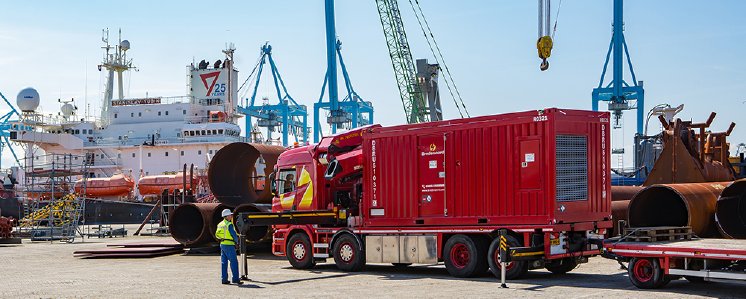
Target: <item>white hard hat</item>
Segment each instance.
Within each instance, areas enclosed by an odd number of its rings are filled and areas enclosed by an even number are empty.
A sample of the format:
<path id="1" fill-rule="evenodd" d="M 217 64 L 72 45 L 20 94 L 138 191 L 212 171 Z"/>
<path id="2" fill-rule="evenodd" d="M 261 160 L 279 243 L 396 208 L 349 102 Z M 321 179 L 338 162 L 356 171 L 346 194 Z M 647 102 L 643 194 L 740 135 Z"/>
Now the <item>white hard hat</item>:
<path id="1" fill-rule="evenodd" d="M 230 215 L 232 215 L 232 213 L 230 209 L 224 209 L 221 214 L 222 217 L 226 217 Z"/>

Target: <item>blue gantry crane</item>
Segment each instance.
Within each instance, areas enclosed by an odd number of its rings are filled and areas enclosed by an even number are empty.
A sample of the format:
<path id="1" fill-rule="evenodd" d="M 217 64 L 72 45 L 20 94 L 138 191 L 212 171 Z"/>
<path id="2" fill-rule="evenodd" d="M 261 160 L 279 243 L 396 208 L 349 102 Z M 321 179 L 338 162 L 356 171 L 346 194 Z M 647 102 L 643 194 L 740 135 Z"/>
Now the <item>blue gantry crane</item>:
<path id="1" fill-rule="evenodd" d="M 351 83 L 349 75 L 341 55 L 341 42 L 337 39 L 334 15 L 334 0 L 325 0 L 325 10 L 327 67 L 326 73 L 320 96 L 318 102 L 314 104 L 314 142 L 318 142 L 323 134 L 323 128 L 321 122 L 321 117 L 322 110 L 326 111 L 326 121 L 331 127 L 331 133 L 334 134 L 340 128 L 345 128 L 349 129 L 373 123 L 373 114 L 374 110 L 372 104 L 363 100 L 354 90 Z M 337 68 L 337 58 L 343 74 L 347 92 L 347 96 L 340 100 L 339 98 Z M 325 90 L 328 90 L 328 100 L 324 101 Z"/>
<path id="2" fill-rule="evenodd" d="M 9 149 L 18 166 L 20 163 L 19 159 L 12 146 L 10 139 L 10 130 L 14 122 L 17 123 L 19 121 L 11 119 L 14 117 L 20 118 L 20 115 L 13 105 L 9 102 L 7 98 L 0 92 L 0 96 L 7 105 L 10 111 L 0 116 L 0 169 L 2 166 L 2 153 L 6 147 Z"/>
<path id="3" fill-rule="evenodd" d="M 637 81 L 631 61 L 626 41 L 624 36 L 623 9 L 623 0 L 614 0 L 613 7 L 613 33 L 598 87 L 593 89 L 592 94 L 592 107 L 594 111 L 599 111 L 599 102 L 604 101 L 608 102 L 608 110 L 612 112 L 613 118 L 613 123 L 615 128 L 622 127 L 621 119 L 623 111 L 635 109 L 637 113 L 636 132 L 639 136 L 643 134 L 644 127 L 643 123 L 645 118 L 644 103 L 644 90 L 642 81 Z M 610 82 L 604 86 L 604 82 L 610 58 L 612 58 L 612 78 Z M 624 80 L 624 61 L 625 55 L 632 81 L 628 82 Z"/>
<path id="4" fill-rule="evenodd" d="M 250 99 L 246 99 L 244 106 L 238 105 L 237 111 L 246 116 L 246 132 L 252 132 L 252 118 L 257 118 L 257 127 L 266 128 L 266 140 L 272 141 L 272 133 L 279 128 L 279 133 L 282 134 L 282 145 L 288 147 L 291 133 L 294 137 L 295 141 L 304 144 L 308 142 L 307 107 L 299 104 L 290 96 L 274 61 L 272 57 L 272 47 L 266 42 L 260 49 L 260 57 L 256 68 L 256 78 Z M 273 79 L 275 91 L 278 99 L 277 104 L 270 104 L 268 100 L 257 104 L 256 97 L 264 65 L 269 61 L 270 71 Z"/>

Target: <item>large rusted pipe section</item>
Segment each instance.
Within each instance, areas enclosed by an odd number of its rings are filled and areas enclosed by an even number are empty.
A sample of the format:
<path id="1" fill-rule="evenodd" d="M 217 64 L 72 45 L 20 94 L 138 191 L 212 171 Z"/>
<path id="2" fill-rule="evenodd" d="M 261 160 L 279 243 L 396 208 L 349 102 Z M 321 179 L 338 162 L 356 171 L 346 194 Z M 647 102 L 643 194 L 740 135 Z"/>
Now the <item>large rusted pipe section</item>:
<path id="1" fill-rule="evenodd" d="M 611 233 L 609 236 L 616 236 L 621 233 L 621 229 L 619 223 L 620 220 L 624 220 L 627 221 L 628 217 L 628 211 L 630 200 L 619 200 L 611 202 L 611 209 L 612 213 L 613 225 Z"/>
<path id="2" fill-rule="evenodd" d="M 642 186 L 611 186 L 611 201 L 621 201 L 630 200 L 640 191 L 645 188 Z"/>
<path id="3" fill-rule="evenodd" d="M 641 186 L 611 186 L 611 198 L 612 202 L 611 205 L 613 224 L 612 230 L 609 236 L 615 236 L 619 234 L 621 230 L 619 226 L 619 220 L 628 220 L 628 209 L 630 200 L 638 193 L 645 188 Z"/>
<path id="4" fill-rule="evenodd" d="M 217 225 L 223 219 L 221 215 L 222 210 L 226 208 L 234 208 L 234 215 L 241 212 L 265 212 L 271 210 L 270 206 L 272 195 L 269 185 L 268 178 L 272 171 L 279 155 L 284 151 L 284 147 L 259 144 L 236 142 L 228 145 L 219 150 L 211 160 L 208 171 L 208 181 L 211 192 L 220 203 L 190 203 L 181 205 L 172 213 L 169 224 L 173 238 L 188 247 L 196 247 L 213 243 L 217 241 L 214 237 Z M 258 241 L 271 234 L 269 227 L 254 227 L 242 233 L 251 241 Z"/>
<path id="5" fill-rule="evenodd" d="M 239 232 L 241 235 L 245 236 L 248 241 L 255 242 L 270 239 L 273 231 L 269 226 L 251 226 L 246 228 L 243 231 Z M 233 214 L 236 220 L 239 214 L 239 213 L 250 212 L 271 212 L 271 204 L 242 204 L 234 209 Z"/>
<path id="6" fill-rule="evenodd" d="M 723 190 L 716 204 L 716 218 L 719 230 L 725 237 L 741 239 L 746 239 L 746 178 L 732 183 Z"/>
<path id="7" fill-rule="evenodd" d="M 717 199 L 720 194 L 731 182 L 713 182 L 707 183 L 667 184 L 652 185 L 639 192 L 630 202 L 629 206 L 628 217 L 630 227 L 642 227 L 673 226 L 677 227 L 690 226 L 695 234 L 700 237 L 709 237 L 718 236 L 714 219 Z"/>
<path id="8" fill-rule="evenodd" d="M 219 213 L 227 206 L 217 203 L 187 203 L 179 206 L 174 210 L 170 217 L 169 222 L 170 233 L 175 240 L 187 247 L 197 247 L 217 242 L 214 236 L 217 225 L 222 218 Z"/>
<path id="9" fill-rule="evenodd" d="M 284 147 L 250 143 L 237 142 L 228 145 L 219 150 L 210 161 L 208 172 L 208 182 L 212 193 L 220 202 L 232 208 L 236 207 L 242 204 L 259 203 L 271 203 L 272 194 L 269 185 L 268 178 L 272 171 L 279 155 L 284 151 Z"/>

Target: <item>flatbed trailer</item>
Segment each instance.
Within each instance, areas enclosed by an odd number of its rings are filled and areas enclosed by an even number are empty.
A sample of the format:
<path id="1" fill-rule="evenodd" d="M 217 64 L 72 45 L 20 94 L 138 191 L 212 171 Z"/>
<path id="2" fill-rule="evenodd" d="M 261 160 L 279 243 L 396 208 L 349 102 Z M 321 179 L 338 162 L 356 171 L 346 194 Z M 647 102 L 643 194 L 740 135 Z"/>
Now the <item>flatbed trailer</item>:
<path id="1" fill-rule="evenodd" d="M 727 280 L 732 281 L 746 281 L 746 240 L 726 239 L 700 239 L 648 242 L 627 241 L 622 237 L 604 240 L 602 256 L 624 262 L 628 262 L 628 270 L 630 281 L 639 288 L 650 289 L 663 287 L 671 280 L 678 279 L 682 277 L 692 282 L 715 281 Z"/>

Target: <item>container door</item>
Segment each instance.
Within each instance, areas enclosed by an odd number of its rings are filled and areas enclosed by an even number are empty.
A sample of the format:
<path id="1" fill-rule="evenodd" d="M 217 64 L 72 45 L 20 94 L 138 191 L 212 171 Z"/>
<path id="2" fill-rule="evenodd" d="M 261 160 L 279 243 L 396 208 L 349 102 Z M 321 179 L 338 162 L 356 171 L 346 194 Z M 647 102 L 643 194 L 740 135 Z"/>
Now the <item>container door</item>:
<path id="1" fill-rule="evenodd" d="M 445 216 L 445 171 L 445 135 L 440 134 L 438 135 L 432 135 L 422 136 L 418 138 L 418 157 L 419 203 L 419 217 L 436 216 Z"/>
<path id="2" fill-rule="evenodd" d="M 520 189 L 537 189 L 541 188 L 542 179 L 541 178 L 541 168 L 542 164 L 540 158 L 542 157 L 540 154 L 540 139 L 529 139 L 527 140 L 521 140 L 519 148 L 519 159 L 521 164 L 520 177 Z"/>

